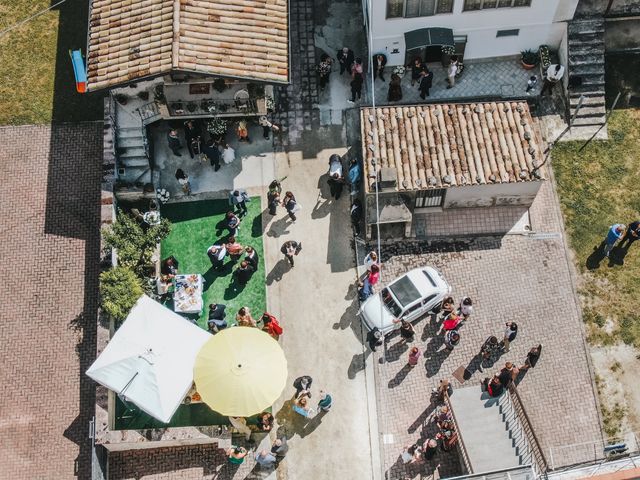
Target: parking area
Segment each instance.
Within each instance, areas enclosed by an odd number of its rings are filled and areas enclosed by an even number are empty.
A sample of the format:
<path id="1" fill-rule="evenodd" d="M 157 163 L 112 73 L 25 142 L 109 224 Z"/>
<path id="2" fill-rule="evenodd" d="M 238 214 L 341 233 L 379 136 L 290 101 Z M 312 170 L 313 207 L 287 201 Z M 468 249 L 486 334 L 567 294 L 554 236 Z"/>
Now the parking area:
<path id="1" fill-rule="evenodd" d="M 522 366 L 529 348 L 540 343 L 544 346 L 540 362 L 524 376 L 518 387 L 537 436 L 547 457 L 556 452 L 552 462 L 557 466 L 588 460 L 580 449 L 565 448 L 560 457 L 554 447 L 600 439 L 599 419 L 579 310 L 576 304 L 570 266 L 566 256 L 559 210 L 550 183 L 546 181 L 530 211 L 532 233 L 527 235 L 516 234 L 499 237 L 485 237 L 433 244 L 408 242 L 382 248 L 384 281 L 389 281 L 413 268 L 430 265 L 440 270 L 452 287 L 452 294 L 457 302 L 466 294 L 474 300 L 474 314 L 461 331 L 461 342 L 450 354 L 445 351 L 441 335 L 437 335 L 437 329 L 428 316 L 416 323 L 416 338 L 412 344 L 402 345 L 397 335 L 389 339 L 385 363 L 380 363 L 381 349 L 368 359 L 376 370 L 379 423 L 386 479 L 419 478 L 420 469 L 406 469 L 399 457 L 404 446 L 412 444 L 428 431 L 427 419 L 432 410 L 429 403 L 431 389 L 444 377 L 453 380 L 454 389 L 461 385 L 451 374 L 460 367 L 466 367 L 473 375 L 464 385 L 476 385 L 502 367 L 507 360 Z M 483 372 L 477 371 L 476 356 L 484 340 L 490 335 L 502 337 L 506 321 L 516 321 L 520 331 L 510 350 Z M 440 452 L 434 461 L 441 464 L 442 477 L 459 474 L 459 465 L 455 453 Z M 414 369 L 407 368 L 408 349 L 415 345 L 423 351 L 423 357 Z"/>

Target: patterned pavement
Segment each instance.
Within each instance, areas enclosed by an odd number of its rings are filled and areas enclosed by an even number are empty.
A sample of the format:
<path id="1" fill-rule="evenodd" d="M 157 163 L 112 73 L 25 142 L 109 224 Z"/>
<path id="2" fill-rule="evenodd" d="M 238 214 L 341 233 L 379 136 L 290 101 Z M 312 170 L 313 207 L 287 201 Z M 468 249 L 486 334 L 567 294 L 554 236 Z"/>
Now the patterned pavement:
<path id="1" fill-rule="evenodd" d="M 87 434 L 95 403 L 95 386 L 83 373 L 95 356 L 97 300 L 97 280 L 99 264 L 100 186 L 102 171 L 102 123 L 81 123 L 49 126 L 21 126 L 0 128 L 3 144 L 0 150 L 0 162 L 5 186 L 0 192 L 0 209 L 3 225 L 0 241 L 0 260 L 7 298 L 2 308 L 0 338 L 0 382 L 4 392 L 0 399 L 0 442 L 2 453 L 0 479 L 14 480 L 91 478 L 91 444 Z"/>
<path id="2" fill-rule="evenodd" d="M 442 65 L 437 63 L 429 63 L 428 67 L 434 74 L 433 85 L 426 100 L 422 100 L 419 95 L 418 85 L 411 87 L 411 74 L 408 70 L 402 79 L 402 101 L 393 103 L 410 104 L 438 101 L 458 100 L 463 98 L 494 97 L 507 99 L 512 98 L 522 98 L 525 94 L 528 79 L 532 75 L 538 75 L 538 85 L 533 95 L 538 93 L 542 85 L 539 69 L 529 71 L 524 69 L 517 58 L 499 60 L 472 60 L 465 62 L 465 69 L 453 88 L 447 89 L 446 71 Z M 380 105 L 388 104 L 387 97 L 389 81 L 393 67 L 388 67 L 385 72 L 385 83 L 376 78 L 375 86 L 376 103 Z"/>
<path id="3" fill-rule="evenodd" d="M 380 365 L 381 349 L 372 356 L 377 376 L 379 425 L 383 444 L 384 469 L 388 480 L 419 478 L 422 468 L 406 469 L 399 457 L 403 447 L 429 435 L 434 426 L 426 419 L 433 409 L 429 404 L 430 390 L 443 378 L 452 378 L 454 388 L 460 385 L 450 374 L 462 365 L 474 373 L 464 386 L 477 384 L 509 361 L 522 365 L 528 350 L 539 343 L 544 345 L 540 363 L 524 376 L 518 388 L 538 438 L 547 457 L 551 447 L 600 439 L 599 419 L 579 312 L 575 302 L 570 268 L 566 258 L 559 210 L 550 182 L 545 182 L 530 212 L 533 235 L 524 236 L 482 237 L 464 241 L 432 244 L 399 244 L 383 248 L 384 274 L 389 280 L 417 266 L 432 265 L 439 269 L 452 286 L 455 300 L 469 294 L 474 300 L 475 310 L 470 320 L 461 330 L 461 343 L 450 355 L 445 352 L 436 328 L 428 317 L 417 324 L 415 345 L 425 352 L 421 362 L 413 370 L 406 367 L 408 346 L 400 345 L 398 336 L 389 340 L 387 362 Z M 479 373 L 474 358 L 484 340 L 491 334 L 501 337 L 505 321 L 516 321 L 520 328 L 510 352 L 497 360 L 494 367 Z M 460 469 L 456 453 L 438 453 L 442 477 L 458 474 Z M 567 449 L 561 458 L 555 453 L 555 466 L 589 460 L 583 452 Z M 428 464 L 427 471 L 435 465 Z"/>

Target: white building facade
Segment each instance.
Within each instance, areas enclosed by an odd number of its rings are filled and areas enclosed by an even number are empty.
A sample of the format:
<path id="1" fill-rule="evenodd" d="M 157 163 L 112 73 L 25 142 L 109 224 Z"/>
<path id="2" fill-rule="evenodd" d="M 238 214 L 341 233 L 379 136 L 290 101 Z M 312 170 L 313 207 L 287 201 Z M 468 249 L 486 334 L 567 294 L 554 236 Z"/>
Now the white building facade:
<path id="1" fill-rule="evenodd" d="M 386 57 L 390 66 L 406 64 L 416 55 L 427 61 L 439 61 L 439 49 L 443 43 L 442 31 L 450 30 L 449 41 L 453 40 L 456 54 L 463 56 L 465 60 L 500 57 L 518 55 L 522 50 L 531 49 L 535 51 L 543 43 L 554 49 L 559 48 L 566 31 L 566 22 L 572 19 L 579 0 L 365 0 L 365 18 L 371 10 L 370 24 L 372 43 L 370 50 L 372 54 L 383 53 Z M 428 29 L 437 29 L 436 33 L 429 34 Z"/>

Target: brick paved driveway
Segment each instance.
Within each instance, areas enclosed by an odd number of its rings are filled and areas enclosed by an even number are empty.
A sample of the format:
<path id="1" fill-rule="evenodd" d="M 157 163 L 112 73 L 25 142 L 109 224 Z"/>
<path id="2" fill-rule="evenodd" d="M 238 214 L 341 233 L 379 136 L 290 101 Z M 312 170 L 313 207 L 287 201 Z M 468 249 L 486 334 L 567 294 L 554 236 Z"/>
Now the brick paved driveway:
<path id="1" fill-rule="evenodd" d="M 87 433 L 95 396 L 93 385 L 82 373 L 95 356 L 95 324 L 99 254 L 100 190 L 102 146 L 102 127 L 99 122 L 53 126 L 25 126 L 0 128 L 0 167 L 4 183 L 0 191 L 0 213 L 2 220 L 0 235 L 0 262 L 4 287 L 3 306 L 0 315 L 0 382 L 3 392 L 0 398 L 0 480 L 89 478 L 91 454 Z"/>
<path id="2" fill-rule="evenodd" d="M 428 406 L 431 388 L 442 378 L 449 377 L 456 368 L 467 365 L 474 374 L 464 385 L 478 384 L 485 376 L 502 367 L 506 360 L 521 365 L 530 347 L 541 342 L 544 346 L 541 359 L 536 368 L 527 373 L 518 387 L 545 454 L 553 446 L 597 440 L 600 436 L 598 415 L 579 315 L 574 299 L 569 267 L 566 260 L 559 213 L 549 183 L 543 186 L 530 213 L 534 232 L 551 235 L 508 235 L 501 238 L 477 238 L 470 242 L 436 246 L 396 246 L 382 248 L 387 278 L 393 278 L 412 268 L 428 264 L 439 268 L 451 284 L 457 301 L 466 294 L 475 300 L 475 313 L 461 331 L 462 342 L 450 355 L 444 354 L 442 341 L 433 340 L 434 330 L 427 318 L 418 323 L 415 344 L 426 350 L 425 357 L 413 371 L 405 367 L 408 347 L 400 346 L 398 336 L 389 341 L 389 363 L 379 364 L 380 351 L 374 355 L 378 392 L 380 435 L 393 434 L 393 443 L 384 444 L 385 471 L 388 479 L 416 478 L 419 471 L 405 469 L 398 457 L 404 445 L 412 444 L 423 432 L 424 420 L 431 410 Z M 510 352 L 497 361 L 494 368 L 479 372 L 471 361 L 485 338 L 492 334 L 502 336 L 504 322 L 509 320 L 516 321 L 521 328 Z M 439 454 L 443 476 L 458 474 L 460 469 L 455 454 Z M 565 458 L 554 458 L 556 466 L 586 460 L 579 451 L 567 450 Z M 425 436 L 432 431 L 427 426 Z"/>

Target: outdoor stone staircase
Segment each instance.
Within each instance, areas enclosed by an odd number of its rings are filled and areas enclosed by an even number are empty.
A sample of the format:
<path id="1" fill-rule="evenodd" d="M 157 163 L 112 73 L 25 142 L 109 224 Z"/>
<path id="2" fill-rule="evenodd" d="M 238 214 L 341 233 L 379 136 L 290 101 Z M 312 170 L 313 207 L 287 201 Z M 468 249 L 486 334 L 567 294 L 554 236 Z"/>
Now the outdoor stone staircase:
<path id="1" fill-rule="evenodd" d="M 147 156 L 143 128 L 141 123 L 139 126 L 129 126 L 117 128 L 116 135 L 116 149 L 119 169 L 118 178 L 124 181 L 133 183 L 140 182 L 144 183 L 151 182 L 151 172 L 149 166 L 149 160 Z M 123 174 L 120 169 L 125 169 Z"/>
<path id="2" fill-rule="evenodd" d="M 585 17 L 572 20 L 568 26 L 568 73 L 570 77 L 579 77 L 583 80 L 580 86 L 569 86 L 570 118 L 574 116 L 580 97 L 584 95 L 584 100 L 573 124 L 576 128 L 594 132 L 599 127 L 605 123 L 606 110 L 605 105 L 605 52 L 604 39 L 605 23 L 603 17 Z"/>
<path id="3" fill-rule="evenodd" d="M 450 404 L 453 410 L 459 434 L 462 438 L 473 473 L 480 473 L 512 468 L 532 463 L 524 437 L 518 433 L 517 421 L 511 413 L 506 391 L 500 398 L 492 398 L 485 392 L 481 392 L 480 387 L 476 385 L 455 390 L 450 397 Z"/>

